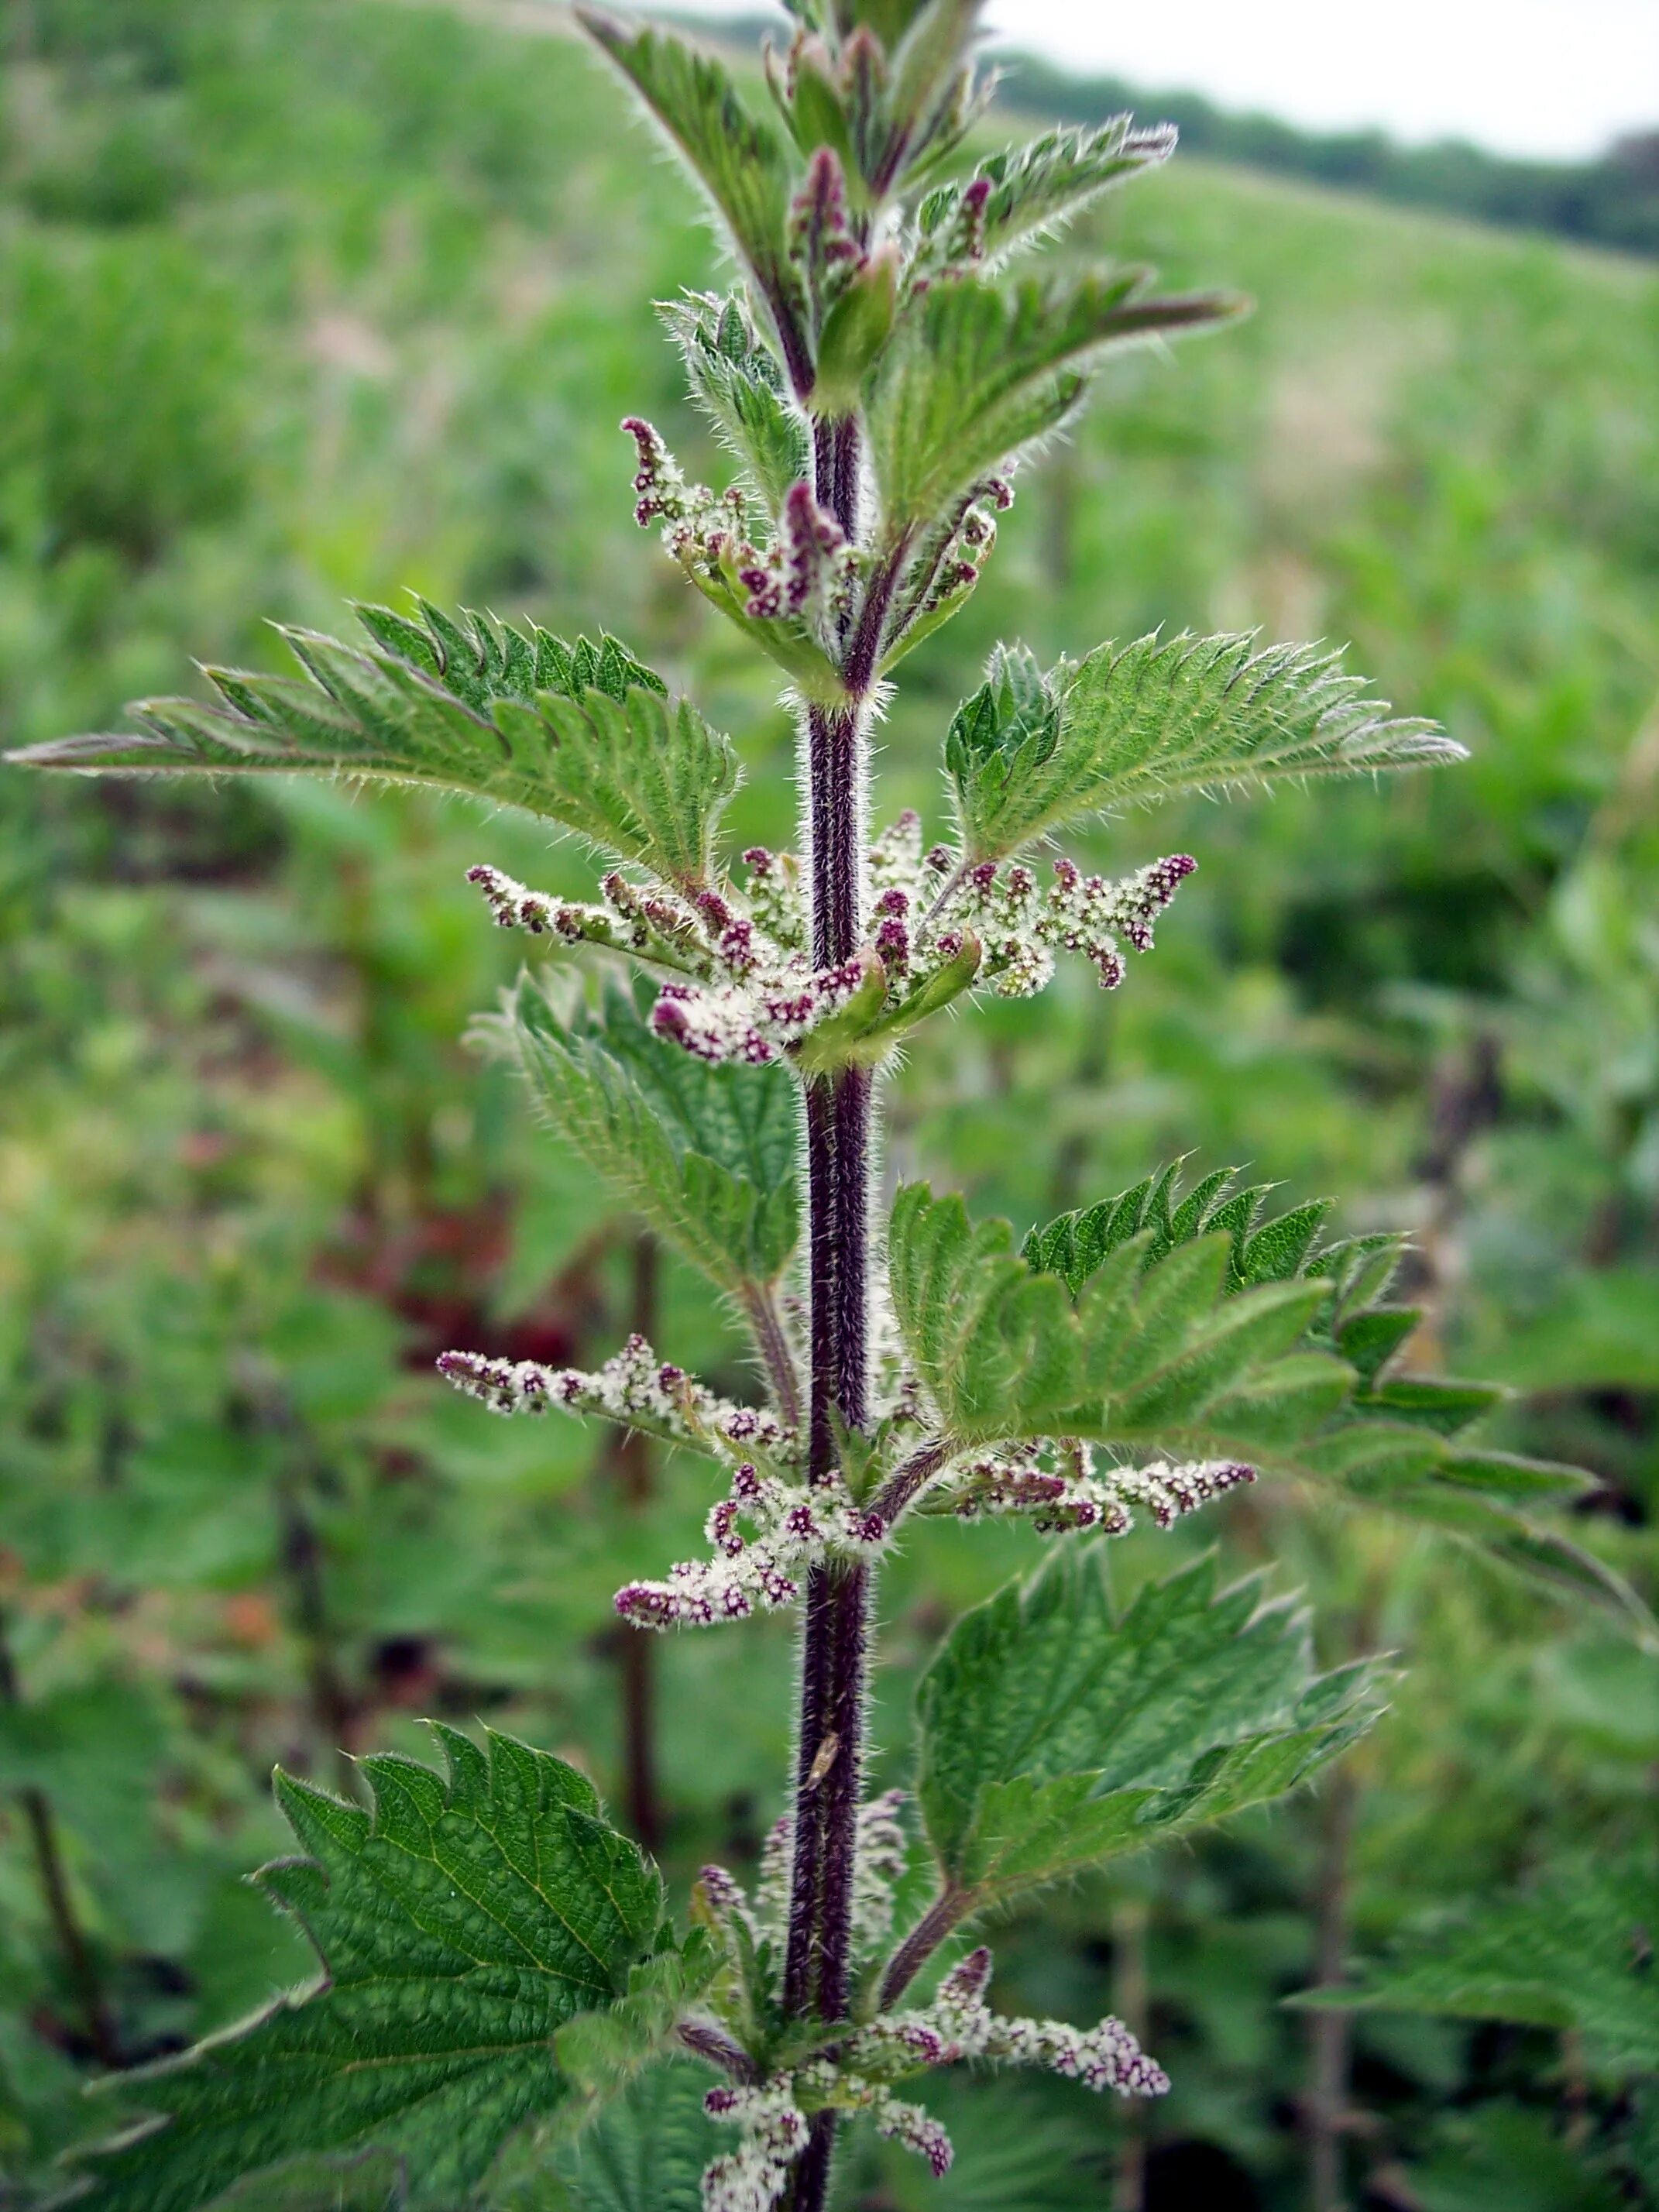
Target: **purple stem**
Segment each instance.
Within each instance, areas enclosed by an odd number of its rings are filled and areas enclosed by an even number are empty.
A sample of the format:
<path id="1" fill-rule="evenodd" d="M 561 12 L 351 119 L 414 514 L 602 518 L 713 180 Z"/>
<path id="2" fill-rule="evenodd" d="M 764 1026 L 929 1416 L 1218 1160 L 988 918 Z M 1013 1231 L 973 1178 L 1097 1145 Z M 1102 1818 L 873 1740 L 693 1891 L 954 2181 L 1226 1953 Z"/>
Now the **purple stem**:
<path id="1" fill-rule="evenodd" d="M 949 1888 L 943 1893 L 895 1953 L 883 1977 L 878 1996 L 878 2009 L 890 2010 L 933 1953 L 948 1937 L 969 1907 L 969 1897 Z"/>
<path id="2" fill-rule="evenodd" d="M 845 2017 L 848 1997 L 852 1898 L 862 1766 L 871 1574 L 863 1565 L 834 1561 L 808 1573 L 803 1632 L 793 1866 L 783 1996 L 790 2017 L 834 2021 Z M 836 1419 L 856 1429 L 868 1421 L 867 1326 L 873 1077 L 867 1069 L 849 1066 L 805 1085 L 810 1282 L 809 1480 L 824 1486 L 836 1477 Z M 865 834 L 866 708 L 898 560 L 872 575 L 842 658 L 847 706 L 808 709 L 808 817 L 814 964 L 839 965 L 854 957 L 862 936 L 860 854 Z M 858 428 L 853 421 L 815 426 L 816 498 L 850 541 L 858 535 L 860 462 Z M 792 2212 L 823 2212 L 833 2160 L 836 2115 L 817 2114 L 791 2185 Z"/>

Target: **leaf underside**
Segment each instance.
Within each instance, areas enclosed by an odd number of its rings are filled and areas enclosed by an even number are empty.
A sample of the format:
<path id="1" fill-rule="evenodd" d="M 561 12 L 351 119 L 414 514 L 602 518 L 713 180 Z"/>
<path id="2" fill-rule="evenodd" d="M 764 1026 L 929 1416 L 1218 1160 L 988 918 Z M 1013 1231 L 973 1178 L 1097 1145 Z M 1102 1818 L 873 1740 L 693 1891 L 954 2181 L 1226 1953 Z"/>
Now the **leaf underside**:
<path id="1" fill-rule="evenodd" d="M 709 1065 L 652 1035 L 627 994 L 613 988 L 598 1011 L 577 1002 L 567 1013 L 534 978 L 525 977 L 485 1032 L 523 1075 L 544 1119 L 619 1198 L 726 1292 L 738 1296 L 775 1282 L 789 1264 L 799 1237 L 799 1209 L 795 1167 L 799 1112 L 793 1080 L 781 1066 Z"/>

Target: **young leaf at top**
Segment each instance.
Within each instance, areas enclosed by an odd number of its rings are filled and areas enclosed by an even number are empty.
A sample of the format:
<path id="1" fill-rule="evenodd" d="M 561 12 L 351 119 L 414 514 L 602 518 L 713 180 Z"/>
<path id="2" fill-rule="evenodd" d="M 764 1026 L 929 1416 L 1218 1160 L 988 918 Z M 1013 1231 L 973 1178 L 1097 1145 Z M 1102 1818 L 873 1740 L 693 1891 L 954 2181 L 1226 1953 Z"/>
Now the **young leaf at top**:
<path id="1" fill-rule="evenodd" d="M 283 631 L 305 674 L 296 678 L 208 669 L 218 701 L 148 700 L 133 707 L 141 734 L 78 736 L 27 747 L 6 757 L 18 764 L 58 769 L 210 775 L 321 772 L 362 781 L 425 784 L 532 812 L 681 884 L 701 884 L 708 873 L 715 823 L 740 778 L 735 750 L 684 700 L 670 702 L 663 682 L 611 638 L 568 645 L 535 626 L 525 630 L 469 613 L 458 623 L 423 603 L 418 622 L 378 606 L 356 611 L 373 642 L 362 650 L 308 631 Z"/>
<path id="2" fill-rule="evenodd" d="M 1547 1879 L 1528 1893 L 1481 1900 L 1457 1919 L 1443 1922 L 1401 1943 L 1393 1955 L 1364 1970 L 1356 1988 L 1309 1993 L 1294 2002 L 1319 2008 L 1374 2009 L 1502 2021 L 1579 2032 L 1594 2070 L 1616 2076 L 1659 2072 L 1659 1989 L 1656 1990 L 1651 1931 L 1659 1869 L 1651 1855 L 1584 1865 Z"/>
<path id="3" fill-rule="evenodd" d="M 952 277 L 935 283 L 909 301 L 866 388 L 870 447 L 888 537 L 893 542 L 933 522 L 952 501 L 1066 421 L 1084 393 L 1087 367 L 1108 349 L 1134 340 L 1208 326 L 1237 312 L 1237 303 L 1222 295 L 1143 296 L 1144 271 L 1095 272 L 1066 283 L 1027 279 L 1008 289 L 976 278 Z"/>
<path id="4" fill-rule="evenodd" d="M 1141 1590 L 1122 1619 L 1114 1619 L 1098 1546 L 1060 1548 L 1034 1577 L 1011 1583 L 956 1624 L 922 1680 L 916 1701 L 921 1741 L 916 1790 L 945 1893 L 970 1911 L 1283 1794 L 1334 1758 L 1372 1723 L 1377 1676 L 1365 1665 L 1316 1675 L 1306 1613 L 1282 1601 L 1263 1605 L 1255 1580 L 1219 1592 L 1212 1556 Z"/>
<path id="5" fill-rule="evenodd" d="M 788 210 L 796 174 L 789 148 L 770 119 L 757 116 L 744 101 L 729 71 L 718 58 L 659 27 L 630 29 L 598 9 L 578 6 L 577 18 L 640 96 L 703 187 L 772 317 L 792 379 L 799 391 L 810 385 L 810 362 L 805 351 L 805 290 L 787 250 Z"/>
<path id="6" fill-rule="evenodd" d="M 1112 186 L 1170 158 L 1176 146 L 1176 130 L 1166 124 L 1139 130 L 1126 113 L 1091 129 L 1059 129 L 1023 146 L 980 161 L 969 183 L 945 185 L 927 195 L 918 211 L 917 268 L 930 270 L 957 266 L 968 258 L 992 269 L 1024 246 L 1054 234 Z"/>
<path id="7" fill-rule="evenodd" d="M 747 1303 L 780 1279 L 794 1255 L 799 1228 L 795 1159 L 798 1108 L 793 1081 L 781 1065 L 750 1068 L 734 1062 L 712 1065 L 654 1036 L 626 994 L 613 988 L 598 1012 L 579 1003 L 566 1012 L 534 979 L 525 977 L 482 1032 L 522 1073 L 546 1120 L 623 1200 L 724 1291 Z"/>
<path id="8" fill-rule="evenodd" d="M 1432 725 L 1413 718 L 1391 719 L 1387 705 L 1367 696 L 1365 680 L 1343 672 L 1338 654 L 1299 643 L 1258 648 L 1252 635 L 1224 635 L 1201 640 L 1185 634 L 1167 641 L 1149 635 L 1125 647 L 1103 645 L 1077 667 L 1066 662 L 1039 680 L 1033 667 L 1012 683 L 1006 649 L 994 656 L 986 685 L 958 712 L 947 744 L 947 763 L 965 848 L 973 860 L 998 859 L 1067 821 L 1201 791 L 1217 793 L 1286 779 L 1409 768 L 1462 759 L 1464 750 Z M 1041 712 L 1030 702 L 1041 681 Z"/>
<path id="9" fill-rule="evenodd" d="M 277 1780 L 278 1801 L 308 1856 L 270 1864 L 258 1878 L 277 1903 L 295 1915 L 319 1951 L 325 1978 L 180 2056 L 110 2081 L 110 2092 L 159 2118 L 87 2156 L 94 2212 L 193 2212 L 237 2180 L 304 2153 L 345 2155 L 379 2148 L 397 2154 L 410 2203 L 446 2208 L 467 2198 L 513 2133 L 555 2110 L 568 2088 L 555 2057 L 556 2032 L 580 2014 L 611 2006 L 627 1993 L 629 1968 L 651 1948 L 663 1909 L 659 1879 L 635 1846 L 605 1825 L 591 1784 L 562 1761 L 491 1732 L 486 1754 L 454 1730 L 434 1724 L 449 1767 L 447 1778 L 410 1759 L 383 1754 L 362 1761 L 375 1800 L 373 1816 L 286 1777 Z"/>

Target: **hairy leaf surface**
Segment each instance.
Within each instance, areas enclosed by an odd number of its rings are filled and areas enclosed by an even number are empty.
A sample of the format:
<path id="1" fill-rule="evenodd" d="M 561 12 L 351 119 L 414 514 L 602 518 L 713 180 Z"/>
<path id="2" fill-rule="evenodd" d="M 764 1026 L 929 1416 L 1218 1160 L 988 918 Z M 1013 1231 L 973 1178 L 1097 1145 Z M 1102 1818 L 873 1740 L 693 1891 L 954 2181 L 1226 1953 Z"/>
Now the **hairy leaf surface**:
<path id="1" fill-rule="evenodd" d="M 425 784 L 535 813 L 678 882 L 700 883 L 708 873 L 714 825 L 740 778 L 737 756 L 726 739 L 711 731 L 687 700 L 670 701 L 661 680 L 610 638 L 568 645 L 537 627 L 523 630 L 471 613 L 458 623 L 422 603 L 419 623 L 379 606 L 357 610 L 373 642 L 362 650 L 307 630 L 283 632 L 305 673 L 299 677 L 208 670 L 219 701 L 149 700 L 133 707 L 140 734 L 77 736 L 22 749 L 8 758 L 42 769 L 205 775 L 321 772 L 363 781 Z"/>
<path id="2" fill-rule="evenodd" d="M 787 218 L 795 168 L 787 143 L 769 118 L 759 117 L 746 105 L 723 61 L 669 32 L 653 27 L 633 30 L 596 9 L 578 6 L 577 17 L 639 94 L 711 199 L 740 259 L 751 273 L 789 350 L 792 333 L 799 331 L 805 302 L 799 275 L 787 257 Z"/>
<path id="3" fill-rule="evenodd" d="M 1333 1757 L 1370 1723 L 1374 1677 L 1364 1667 L 1315 1677 L 1306 1614 L 1283 1602 L 1263 1605 L 1255 1581 L 1218 1592 L 1214 1559 L 1205 1557 L 1164 1583 L 1145 1587 L 1121 1620 L 1113 1619 L 1099 1546 L 1060 1548 L 1034 1577 L 1012 1583 L 957 1623 L 923 1679 L 917 1698 L 922 1745 L 917 1796 L 946 1884 L 988 1903 L 1282 1794 Z"/>
<path id="4" fill-rule="evenodd" d="M 599 1012 L 578 1004 L 567 1014 L 533 979 L 525 978 L 486 1031 L 522 1073 L 548 1121 L 623 1200 L 723 1290 L 736 1294 L 775 1282 L 787 1267 L 799 1239 L 799 1215 L 795 1166 L 799 1114 L 793 1079 L 781 1066 L 710 1065 L 653 1036 L 625 994 L 613 989 Z"/>
<path id="5" fill-rule="evenodd" d="M 1000 858 L 1066 821 L 1200 791 L 1217 792 L 1286 779 L 1415 767 L 1462 758 L 1463 750 L 1429 722 L 1391 716 L 1388 706 L 1368 696 L 1364 680 L 1344 672 L 1339 655 L 1301 643 L 1259 648 L 1252 635 L 1224 635 L 1202 639 L 1186 634 L 1165 641 L 1152 634 L 1124 647 L 1103 645 L 1077 667 L 1063 663 L 1043 679 L 1050 714 L 1041 741 L 996 706 L 1005 657 L 994 659 L 987 687 L 958 714 L 998 724 L 994 742 L 957 747 L 947 757 L 963 838 L 975 859 Z"/>
<path id="6" fill-rule="evenodd" d="M 1084 392 L 1087 366 L 1114 345 L 1212 325 L 1234 310 L 1222 295 L 1143 296 L 1144 273 L 1127 270 L 1051 284 L 1030 278 L 1006 289 L 981 279 L 954 277 L 935 283 L 907 307 L 866 391 L 871 452 L 890 536 L 927 525 L 961 495 L 1066 419 Z"/>
<path id="7" fill-rule="evenodd" d="M 1352 1375 L 1340 1361 L 1316 1354 L 1288 1360 L 1325 1296 L 1309 1283 L 1270 1283 L 1229 1297 L 1224 1292 L 1230 1242 L 1220 1233 L 1189 1241 L 1154 1259 L 1146 1231 L 1120 1246 L 1095 1273 L 1075 1304 L 1060 1277 L 1035 1272 L 1015 1253 L 1010 1225 L 1000 1220 L 972 1224 L 959 1198 L 934 1199 L 924 1185 L 901 1190 L 889 1231 L 890 1273 L 896 1312 L 908 1353 L 939 1409 L 948 1436 L 959 1443 L 1047 1433 L 1081 1436 L 1133 1449 L 1165 1448 L 1176 1457 L 1201 1452 L 1216 1422 L 1244 1407 L 1259 1430 L 1270 1404 L 1275 1419 L 1318 1425 L 1347 1395 Z"/>
<path id="8" fill-rule="evenodd" d="M 553 2111 L 567 2087 L 552 2051 L 556 2032 L 580 2014 L 611 2006 L 627 1993 L 629 1968 L 649 1949 L 662 1912 L 660 1881 L 635 1846 L 605 1824 L 592 1786 L 562 1761 L 491 1732 L 486 1754 L 454 1730 L 436 1725 L 448 1777 L 402 1757 L 380 1755 L 362 1762 L 375 1799 L 373 1816 L 283 1776 L 278 1801 L 308 1856 L 271 1864 L 258 1879 L 301 1923 L 325 1964 L 325 1979 L 179 2057 L 112 2082 L 114 2091 L 161 2118 L 94 2154 L 91 2204 L 111 2212 L 191 2212 L 239 2179 L 299 2154 L 396 2153 L 410 2202 L 439 2207 L 465 2199 L 514 2130 Z"/>
<path id="9" fill-rule="evenodd" d="M 990 185 L 975 226 L 983 262 L 994 265 L 1038 239 L 1054 234 L 1111 186 L 1168 159 L 1176 146 L 1176 131 L 1165 124 L 1139 130 L 1126 113 L 1089 129 L 1063 128 L 978 162 L 974 177 Z M 918 259 L 923 267 L 948 265 L 967 186 L 952 184 L 927 195 L 917 220 L 923 240 Z"/>

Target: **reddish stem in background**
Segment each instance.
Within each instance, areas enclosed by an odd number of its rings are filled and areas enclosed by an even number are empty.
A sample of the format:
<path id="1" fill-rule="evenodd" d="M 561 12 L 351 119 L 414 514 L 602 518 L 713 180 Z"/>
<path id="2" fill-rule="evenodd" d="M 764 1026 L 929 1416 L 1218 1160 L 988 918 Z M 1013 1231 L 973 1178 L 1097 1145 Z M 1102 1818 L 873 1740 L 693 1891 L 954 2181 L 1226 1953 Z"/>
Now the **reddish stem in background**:
<path id="1" fill-rule="evenodd" d="M 656 1756 L 656 1639 L 624 1627 L 617 1639 L 620 1680 L 621 1750 L 624 1801 L 634 1834 L 647 1850 L 655 1852 L 662 1842 L 663 1818 Z M 609 1467 L 629 1510 L 639 1513 L 649 1504 L 654 1486 L 654 1451 L 651 1439 L 637 1431 L 620 1428 L 611 1433 L 607 1453 Z M 654 1237 L 641 1231 L 631 1245 L 630 1330 L 651 1341 L 654 1338 L 657 1316 L 658 1249 Z"/>

